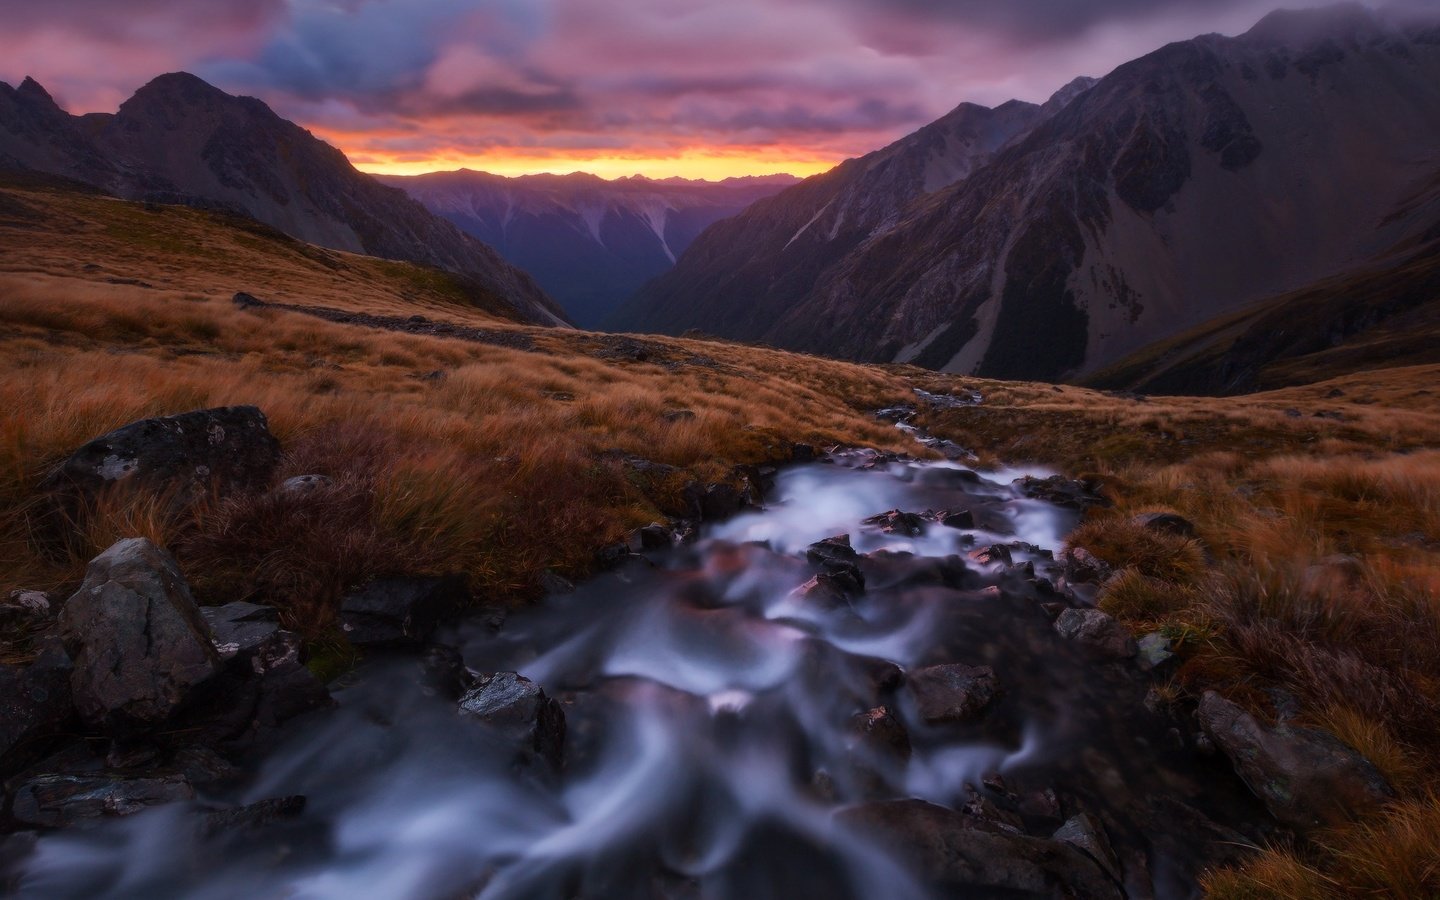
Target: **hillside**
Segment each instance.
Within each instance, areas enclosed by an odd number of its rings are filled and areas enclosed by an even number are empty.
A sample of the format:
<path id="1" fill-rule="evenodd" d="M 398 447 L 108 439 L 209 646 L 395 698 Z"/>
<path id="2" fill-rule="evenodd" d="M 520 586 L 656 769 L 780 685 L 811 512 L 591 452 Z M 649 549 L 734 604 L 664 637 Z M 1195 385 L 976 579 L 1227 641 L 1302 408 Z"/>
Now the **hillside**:
<path id="1" fill-rule="evenodd" d="M 689 328 L 854 359 L 907 361 L 937 369 L 994 376 L 1055 379 L 1083 377 L 1147 345 L 1251 304 L 1361 267 L 1428 232 L 1440 218 L 1433 202 L 1410 202 L 1440 167 L 1440 45 L 1435 28 L 1352 6 L 1273 15 L 1240 37 L 1205 36 L 1172 45 L 1120 67 L 959 182 L 906 202 L 896 222 L 787 258 L 783 241 L 753 247 L 741 236 L 715 228 L 629 306 L 618 324 L 677 333 Z M 788 219 L 820 214 L 830 199 L 820 175 L 753 210 L 792 208 Z M 730 256 L 738 246 L 751 263 Z M 869 181 L 863 190 L 887 196 Z"/>
<path id="2" fill-rule="evenodd" d="M 672 267 L 680 254 L 708 227 L 799 181 L 789 176 L 733 178 L 717 182 L 648 179 L 640 177 L 606 180 L 586 174 L 524 176 L 511 178 L 464 170 L 415 176 L 377 176 L 383 183 L 401 188 L 427 208 L 498 251 L 509 262 L 533 274 L 539 284 L 581 327 L 596 327 L 647 281 Z"/>
<path id="3" fill-rule="evenodd" d="M 28 78 L 18 89 L 0 83 L 0 165 L 77 179 L 123 198 L 195 206 L 243 214 L 299 239 L 328 248 L 427 265 L 461 274 L 491 295 L 503 298 L 525 319 L 543 324 L 563 324 L 563 317 L 528 275 L 504 262 L 494 251 L 430 213 L 399 191 L 355 170 L 341 152 L 277 115 L 258 99 L 230 96 L 190 74 L 178 73 L 156 77 L 123 103 L 117 113 L 72 116 L 60 109 L 40 85 Z"/>

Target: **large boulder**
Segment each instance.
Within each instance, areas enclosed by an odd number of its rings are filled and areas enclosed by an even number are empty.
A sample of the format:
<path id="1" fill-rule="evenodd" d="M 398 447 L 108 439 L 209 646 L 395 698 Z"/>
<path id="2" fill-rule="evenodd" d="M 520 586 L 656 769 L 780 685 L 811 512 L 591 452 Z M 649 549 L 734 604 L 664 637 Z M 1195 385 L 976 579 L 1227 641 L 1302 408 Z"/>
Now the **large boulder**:
<path id="1" fill-rule="evenodd" d="M 1267 727 L 1235 704 L 1212 691 L 1203 696 L 1197 713 L 1201 726 L 1232 763 L 1237 774 L 1278 820 L 1300 829 L 1343 823 L 1396 797 L 1392 787 L 1368 760 L 1325 731 L 1282 723 Z"/>
<path id="2" fill-rule="evenodd" d="M 60 616 L 61 635 L 74 662 L 71 683 L 76 709 L 88 724 L 118 735 L 144 730 L 169 720 L 196 688 L 220 671 L 221 660 L 210 640 L 209 631 L 172 556 L 145 538 L 120 540 L 90 563 L 83 585 L 67 602 Z"/>
<path id="3" fill-rule="evenodd" d="M 256 407 L 242 406 L 202 410 L 134 422 L 94 439 L 76 450 L 48 476 L 41 488 L 50 496 L 60 524 L 81 521 L 92 501 L 115 488 L 137 488 L 167 495 L 180 507 L 202 497 L 267 486 L 280 460 L 280 444 L 270 432 L 265 415 Z"/>
<path id="4" fill-rule="evenodd" d="M 531 680 L 513 672 L 503 672 L 482 676 L 458 703 L 463 715 L 482 721 L 514 746 L 522 757 L 536 756 L 558 771 L 562 765 L 566 728 L 565 717 L 560 705 Z"/>
<path id="5" fill-rule="evenodd" d="M 931 724 L 969 721 L 979 716 L 991 703 L 998 691 L 994 670 L 987 666 L 976 667 L 960 664 L 946 664 L 923 668 L 910 673 L 907 682 L 915 699 L 917 711 L 924 721 Z"/>
<path id="6" fill-rule="evenodd" d="M 460 612 L 470 600 L 465 578 L 459 575 L 450 576 L 378 578 L 346 596 L 341 602 L 340 622 L 348 640 L 355 645 L 412 645 L 425 643 L 443 620 Z"/>
<path id="7" fill-rule="evenodd" d="M 921 800 L 911 799 L 870 803 L 840 811 L 836 820 L 853 832 L 876 841 L 891 851 L 924 881 L 963 897 L 982 890 L 981 896 L 1025 896 L 1111 900 L 1122 896 L 1112 880 L 1086 853 L 1068 842 L 1042 839 L 985 827 L 973 817 Z"/>

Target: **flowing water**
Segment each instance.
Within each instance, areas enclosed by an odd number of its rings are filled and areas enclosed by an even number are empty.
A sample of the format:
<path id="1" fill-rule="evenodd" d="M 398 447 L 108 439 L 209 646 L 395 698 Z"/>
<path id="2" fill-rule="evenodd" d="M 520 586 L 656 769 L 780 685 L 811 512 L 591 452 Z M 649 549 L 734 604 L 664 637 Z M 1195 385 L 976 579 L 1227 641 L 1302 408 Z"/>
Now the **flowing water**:
<path id="1" fill-rule="evenodd" d="M 884 797 L 918 797 L 952 808 L 991 803 L 1020 809 L 1010 820 L 1035 832 L 1060 808 L 1088 810 L 1104 820 L 1132 883 L 1147 870 L 1159 896 L 1191 896 L 1208 819 L 1234 824 L 1255 814 L 1214 761 L 1201 760 L 1142 702 L 1149 682 L 1132 664 L 1105 662 L 1057 637 L 1042 601 L 1056 599 L 1041 580 L 1078 514 L 1021 496 L 1010 483 L 1021 471 L 974 473 L 953 463 L 875 462 L 864 453 L 782 471 L 766 507 L 709 529 L 695 543 L 658 553 L 491 627 L 477 622 L 450 636 L 475 672 L 519 671 L 562 702 L 568 725 L 565 771 L 559 776 L 514 765 L 512 749 L 483 724 L 457 716 L 453 699 L 427 686 L 415 659 L 372 662 L 336 694 L 339 706 L 304 720 L 237 791 L 210 800 L 245 803 L 288 794 L 309 798 L 301 817 L 237 835 L 202 836 L 190 808 L 164 807 L 93 829 L 45 836 L 26 867 L 21 892 L 30 897 L 533 897 L 901 898 L 929 896 L 915 875 L 866 837 L 835 824 L 835 809 Z M 993 667 L 1001 694 L 978 722 L 928 726 L 894 672 L 951 661 Z M 867 590 L 849 604 L 812 604 L 791 593 L 815 573 L 806 546 L 845 533 L 860 554 Z M 926 527 L 921 535 L 887 534 L 862 519 L 894 509 L 972 509 L 977 528 Z M 906 726 L 909 751 L 859 738 L 854 717 L 883 704 Z M 1010 566 L 975 560 L 979 548 L 1018 541 Z"/>

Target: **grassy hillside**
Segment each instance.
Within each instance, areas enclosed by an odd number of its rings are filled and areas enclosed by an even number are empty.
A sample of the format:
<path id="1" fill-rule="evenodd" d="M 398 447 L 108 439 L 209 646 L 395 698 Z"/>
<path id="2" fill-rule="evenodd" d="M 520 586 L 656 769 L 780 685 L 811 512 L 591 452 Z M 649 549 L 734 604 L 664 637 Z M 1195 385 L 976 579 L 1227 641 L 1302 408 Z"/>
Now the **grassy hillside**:
<path id="1" fill-rule="evenodd" d="M 1404 793 L 1390 814 L 1297 848 L 1272 848 L 1242 873 L 1216 873 L 1210 886 L 1218 897 L 1433 896 L 1440 888 L 1440 805 L 1425 787 L 1440 775 L 1440 406 L 1434 402 L 1439 365 L 1376 369 L 1313 385 L 1230 398 L 1136 398 L 1080 388 L 951 377 L 910 367 L 868 367 L 716 341 L 617 337 L 519 326 L 499 320 L 451 282 L 426 270 L 318 250 L 244 223 L 186 209 L 152 209 L 44 186 L 10 184 L 0 197 L 0 589 L 71 590 L 89 557 L 122 535 L 146 534 L 173 549 L 204 602 L 251 598 L 278 606 L 319 652 L 344 646 L 332 624 L 334 603 L 346 588 L 374 574 L 464 572 L 487 601 L 521 603 L 536 595 L 544 569 L 580 577 L 593 567 L 594 550 L 674 510 L 683 483 L 734 480 L 734 466 L 785 459 L 792 442 L 861 444 L 918 453 L 910 438 L 872 417 L 874 408 L 914 400 L 913 389 L 980 392 L 980 406 L 924 414 L 920 423 L 994 461 L 1036 461 L 1103 480 L 1116 505 L 1093 516 L 1073 538 L 1118 569 L 1099 602 L 1138 630 L 1159 628 L 1179 639 L 1184 665 L 1162 693 L 1177 703 L 1213 687 L 1269 716 L 1275 687 L 1299 698 L 1304 713 L 1372 757 Z M 111 503 L 67 557 L 47 553 L 30 532 L 37 484 L 48 468 L 86 440 L 139 417 L 233 403 L 258 404 L 287 451 L 281 475 L 328 474 L 334 487 L 314 494 L 245 496 L 205 506 L 179 521 L 142 497 Z M 268 301 L 403 318 L 414 314 L 484 332 L 485 340 L 406 333 L 279 308 L 239 308 L 230 297 L 239 290 Z M 1133 512 L 1172 509 L 1196 523 L 1197 541 L 1158 536 L 1130 524 Z M 638 468 L 624 458 L 642 458 L 674 469 Z"/>
<path id="2" fill-rule="evenodd" d="M 1083 380 L 1087 386 L 1159 393 L 1231 394 L 1311 383 L 1352 372 L 1440 362 L 1440 240 L 1433 240 L 1396 261 L 1368 266 L 1225 316 L 1147 348 Z"/>

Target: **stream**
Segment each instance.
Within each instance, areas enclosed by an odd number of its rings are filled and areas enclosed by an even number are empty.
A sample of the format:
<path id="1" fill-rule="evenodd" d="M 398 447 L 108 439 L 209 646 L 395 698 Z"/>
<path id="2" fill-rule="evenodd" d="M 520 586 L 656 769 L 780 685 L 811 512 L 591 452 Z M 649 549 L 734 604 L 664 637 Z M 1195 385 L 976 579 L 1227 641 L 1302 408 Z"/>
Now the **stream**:
<path id="1" fill-rule="evenodd" d="M 1036 470 L 973 471 L 955 462 L 889 461 L 852 451 L 780 471 L 765 508 L 704 529 L 696 542 L 660 550 L 503 621 L 467 621 L 444 636 L 474 673 L 517 672 L 541 686 L 565 714 L 564 763 L 560 773 L 533 757 L 517 761 L 512 741 L 488 724 L 463 716 L 414 655 L 371 660 L 334 691 L 338 706 L 298 719 L 239 786 L 209 800 L 237 805 L 297 794 L 307 798 L 303 813 L 236 833 L 203 831 L 187 804 L 161 807 L 99 826 L 42 836 L 20 879 L 22 897 L 557 898 L 921 898 L 935 896 L 1022 896 L 1003 886 L 945 893 L 934 874 L 845 812 L 908 797 L 960 812 L 986 834 L 1044 839 L 1082 811 L 1102 823 L 1114 856 L 1103 866 L 1116 896 L 1195 897 L 1198 873 L 1263 815 L 1224 763 L 1195 752 L 1187 729 L 1144 702 L 1155 677 L 1128 660 L 1109 660 L 1055 632 L 1059 550 L 1080 513 L 1024 496 L 1012 481 Z M 908 675 L 950 662 L 991 669 L 994 688 L 978 712 L 939 718 L 924 713 Z M 936 516 L 866 522 L 889 509 Z M 796 592 L 819 571 L 831 574 L 818 589 Z M 940 511 L 969 511 L 942 525 Z"/>

